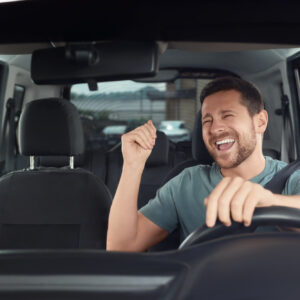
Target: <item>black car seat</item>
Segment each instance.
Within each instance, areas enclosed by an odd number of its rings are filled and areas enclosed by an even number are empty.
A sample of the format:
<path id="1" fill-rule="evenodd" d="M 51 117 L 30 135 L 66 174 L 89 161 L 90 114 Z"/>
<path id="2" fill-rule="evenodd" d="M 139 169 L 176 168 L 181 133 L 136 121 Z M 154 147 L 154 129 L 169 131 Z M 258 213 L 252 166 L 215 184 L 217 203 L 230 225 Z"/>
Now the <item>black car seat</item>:
<path id="1" fill-rule="evenodd" d="M 105 248 L 108 215 L 111 202 L 111 194 L 103 182 L 89 171 L 82 169 L 73 169 L 73 156 L 82 154 L 84 150 L 84 141 L 82 127 L 79 115 L 75 107 L 67 100 L 56 98 L 51 98 L 32 101 L 26 105 L 22 113 L 19 125 L 19 136 L 20 154 L 30 156 L 30 169 L 11 172 L 0 178 L 0 249 L 33 248 Z M 34 163 L 34 156 L 70 156 L 70 166 L 62 168 L 35 168 Z"/>

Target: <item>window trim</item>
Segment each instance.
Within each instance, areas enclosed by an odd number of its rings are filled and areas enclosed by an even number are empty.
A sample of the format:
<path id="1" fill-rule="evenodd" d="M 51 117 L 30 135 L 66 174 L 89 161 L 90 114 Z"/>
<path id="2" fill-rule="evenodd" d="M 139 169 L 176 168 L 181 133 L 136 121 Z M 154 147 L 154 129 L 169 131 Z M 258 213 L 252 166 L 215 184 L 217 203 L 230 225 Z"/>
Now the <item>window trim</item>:
<path id="1" fill-rule="evenodd" d="M 5 99 L 6 90 L 8 77 L 9 70 L 8 65 L 6 62 L 2 61 L 0 61 L 0 124 L 2 124 L 3 120 L 3 114 Z M 0 136 L 2 135 L 2 131 L 1 130 Z M 2 126 L 1 127 L 2 129 Z"/>
<path id="2" fill-rule="evenodd" d="M 300 52 L 299 52 L 286 59 L 288 60 L 286 65 L 287 69 L 287 74 L 288 84 L 290 88 L 291 99 L 290 104 L 291 106 L 294 119 L 294 124 L 291 125 L 294 127 L 294 138 L 297 158 L 299 158 L 300 156 L 300 131 L 296 130 L 300 125 L 300 90 L 299 88 L 299 92 L 297 87 L 299 87 L 300 88 L 300 80 L 298 83 L 295 73 L 296 70 L 300 71 Z"/>

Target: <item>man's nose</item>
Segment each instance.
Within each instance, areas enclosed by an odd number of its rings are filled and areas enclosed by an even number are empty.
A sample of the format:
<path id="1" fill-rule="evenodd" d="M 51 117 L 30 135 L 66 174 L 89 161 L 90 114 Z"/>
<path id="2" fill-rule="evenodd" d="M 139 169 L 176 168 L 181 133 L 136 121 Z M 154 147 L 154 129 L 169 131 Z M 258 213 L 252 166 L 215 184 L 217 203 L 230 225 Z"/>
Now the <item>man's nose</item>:
<path id="1" fill-rule="evenodd" d="M 224 122 L 223 122 L 220 120 L 214 120 L 211 125 L 210 130 L 211 134 L 214 134 L 222 132 L 225 130 L 225 126 Z"/>

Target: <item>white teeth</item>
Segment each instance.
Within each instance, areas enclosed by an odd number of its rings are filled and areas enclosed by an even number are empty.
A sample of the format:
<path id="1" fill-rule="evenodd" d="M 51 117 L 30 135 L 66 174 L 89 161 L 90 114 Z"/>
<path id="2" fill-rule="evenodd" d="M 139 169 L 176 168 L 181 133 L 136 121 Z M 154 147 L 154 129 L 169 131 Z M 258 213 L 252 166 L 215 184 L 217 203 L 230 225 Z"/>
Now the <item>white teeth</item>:
<path id="1" fill-rule="evenodd" d="M 232 139 L 223 139 L 225 140 L 217 141 L 216 144 L 219 145 L 227 143 L 232 143 L 236 140 Z"/>

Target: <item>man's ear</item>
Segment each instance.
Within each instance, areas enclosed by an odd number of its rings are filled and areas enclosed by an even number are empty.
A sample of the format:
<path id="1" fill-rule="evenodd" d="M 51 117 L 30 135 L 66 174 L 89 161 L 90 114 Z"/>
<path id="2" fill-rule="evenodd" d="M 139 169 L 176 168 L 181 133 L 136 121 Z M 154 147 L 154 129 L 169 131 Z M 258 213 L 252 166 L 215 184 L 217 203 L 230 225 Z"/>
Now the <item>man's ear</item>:
<path id="1" fill-rule="evenodd" d="M 256 132 L 259 133 L 263 134 L 265 131 L 267 127 L 268 121 L 268 115 L 267 111 L 263 109 L 264 110 L 262 110 L 254 116 L 255 128 L 256 126 Z"/>

